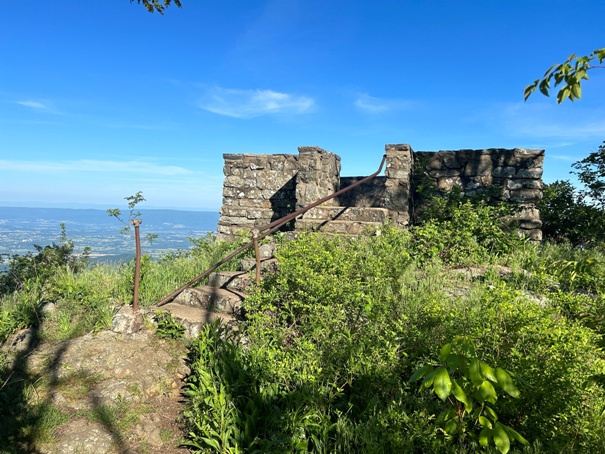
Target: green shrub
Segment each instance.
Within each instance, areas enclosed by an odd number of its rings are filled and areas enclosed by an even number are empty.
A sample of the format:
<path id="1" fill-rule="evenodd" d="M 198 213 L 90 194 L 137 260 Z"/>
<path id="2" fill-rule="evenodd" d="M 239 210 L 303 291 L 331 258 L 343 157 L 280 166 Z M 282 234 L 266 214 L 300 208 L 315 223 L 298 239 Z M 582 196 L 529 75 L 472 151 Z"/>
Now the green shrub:
<path id="1" fill-rule="evenodd" d="M 504 255 L 521 246 L 524 241 L 514 233 L 514 225 L 509 225 L 508 220 L 513 213 L 510 207 L 504 204 L 492 205 L 483 200 L 460 199 L 452 195 L 448 197 L 437 197 L 433 199 L 429 211 L 430 217 L 419 225 L 412 228 L 412 242 L 414 253 L 422 263 L 437 256 L 446 263 L 462 265 L 474 263 L 484 263 L 493 262 L 495 258 Z"/>
<path id="2" fill-rule="evenodd" d="M 605 365 L 598 343 L 599 336 L 570 317 L 562 317 L 560 308 L 549 306 L 548 298 L 535 299 L 527 290 L 513 287 L 532 271 L 518 272 L 507 284 L 497 272 L 488 272 L 478 280 L 451 271 L 438 260 L 420 259 L 413 232 L 386 227 L 379 234 L 350 238 L 328 238 L 315 235 L 301 235 L 299 239 L 282 245 L 278 273 L 265 279 L 261 287 L 244 302 L 248 320 L 234 336 L 219 330 L 204 332 L 194 350 L 194 365 L 191 386 L 195 393 L 188 414 L 192 442 L 199 448 L 252 452 L 475 452 L 480 449 L 480 438 L 467 438 L 459 447 L 450 444 L 434 421 L 442 410 L 437 400 L 413 392 L 406 378 L 437 355 L 441 346 L 464 334 L 476 344 L 476 359 L 508 370 L 521 391 L 521 400 L 504 395 L 498 399 L 498 423 L 513 428 L 532 443 L 526 452 L 604 452 L 602 405 L 605 395 L 600 381 Z M 541 250 L 521 244 L 521 255 L 510 244 L 510 254 L 519 255 L 517 266 L 539 256 Z M 500 259 L 509 260 L 503 248 Z"/>
<path id="3" fill-rule="evenodd" d="M 161 338 L 178 339 L 183 337 L 185 332 L 184 326 L 177 322 L 173 317 L 170 312 L 159 311 L 155 311 L 154 318 L 157 326 L 156 329 L 156 334 Z"/>
<path id="4" fill-rule="evenodd" d="M 35 244 L 36 253 L 29 252 L 24 255 L 12 255 L 8 261 L 8 269 L 0 274 L 0 295 L 14 292 L 23 288 L 33 281 L 44 282 L 59 269 L 66 268 L 76 272 L 85 268 L 88 263 L 88 249 L 81 255 L 74 255 L 74 242 L 68 239 L 65 229 L 65 225 L 61 223 L 61 238 L 59 244 L 54 243 L 43 247 Z"/>
<path id="5" fill-rule="evenodd" d="M 431 388 L 434 392 L 445 404 L 445 408 L 437 418 L 437 422 L 443 425 L 442 431 L 446 439 L 458 439 L 458 444 L 463 447 L 468 436 L 478 441 L 480 445 L 486 447 L 492 440 L 499 452 L 505 454 L 509 451 L 511 442 L 516 440 L 526 446 L 528 441 L 513 429 L 500 422 L 495 408 L 498 397 L 498 389 L 515 398 L 519 398 L 520 394 L 508 372 L 500 368 L 494 368 L 477 358 L 474 343 L 466 336 L 460 336 L 451 344 L 447 344 L 441 349 L 438 365 L 425 365 L 416 371 L 410 378 L 411 383 L 422 379 L 421 388 Z"/>
<path id="6" fill-rule="evenodd" d="M 542 228 L 544 239 L 556 242 L 568 241 L 575 246 L 588 246 L 597 244 L 605 239 L 605 213 L 602 209 L 587 203 L 584 197 L 568 180 L 564 180 L 545 185 L 543 191 L 543 198 L 538 204 L 543 223 Z"/>

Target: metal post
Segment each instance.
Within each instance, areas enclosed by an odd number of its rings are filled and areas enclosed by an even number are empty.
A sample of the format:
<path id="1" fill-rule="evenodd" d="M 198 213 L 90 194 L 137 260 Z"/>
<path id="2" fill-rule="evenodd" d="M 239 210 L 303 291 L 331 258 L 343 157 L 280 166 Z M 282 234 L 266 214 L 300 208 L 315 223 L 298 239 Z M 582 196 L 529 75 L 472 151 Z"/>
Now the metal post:
<path id="1" fill-rule="evenodd" d="M 136 313 L 138 309 L 138 299 L 139 289 L 141 253 L 140 240 L 140 236 L 139 227 L 142 222 L 140 219 L 135 219 L 131 221 L 131 222 L 134 227 L 135 231 L 135 242 L 136 246 L 135 267 L 134 286 L 133 297 L 133 313 Z"/>
<path id="2" fill-rule="evenodd" d="M 261 268 L 260 253 L 258 239 L 258 235 L 259 233 L 257 229 L 252 229 L 251 233 L 253 237 L 253 242 L 255 254 L 256 262 L 256 271 L 255 276 L 257 286 L 260 282 L 261 276 Z"/>

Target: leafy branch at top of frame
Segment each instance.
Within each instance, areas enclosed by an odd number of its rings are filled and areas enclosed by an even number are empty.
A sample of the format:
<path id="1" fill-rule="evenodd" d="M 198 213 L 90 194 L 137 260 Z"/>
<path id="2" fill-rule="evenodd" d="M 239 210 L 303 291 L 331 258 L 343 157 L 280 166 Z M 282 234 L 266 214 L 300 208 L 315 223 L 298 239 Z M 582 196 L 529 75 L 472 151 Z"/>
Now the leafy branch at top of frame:
<path id="1" fill-rule="evenodd" d="M 181 8 L 182 6 L 180 0 L 137 0 L 138 5 L 142 3 L 149 13 L 156 11 L 163 16 L 165 8 L 169 6 L 173 2 L 177 7 Z M 130 0 L 131 4 L 135 0 Z"/>
<path id="2" fill-rule="evenodd" d="M 595 60 L 602 64 L 605 59 L 605 48 L 595 50 L 586 56 L 578 57 L 575 53 L 569 56 L 567 60 L 563 63 L 553 65 L 547 70 L 542 78 L 536 80 L 525 88 L 524 95 L 526 101 L 537 88 L 544 95 L 548 97 L 550 90 L 556 87 L 561 86 L 557 94 L 557 103 L 562 103 L 565 99 L 569 98 L 572 102 L 576 99 L 580 99 L 582 94 L 581 84 L 583 80 L 589 79 L 587 72 L 591 69 L 596 68 L 605 68 L 605 66 L 594 65 L 591 63 Z M 550 84 L 554 81 L 554 85 Z"/>

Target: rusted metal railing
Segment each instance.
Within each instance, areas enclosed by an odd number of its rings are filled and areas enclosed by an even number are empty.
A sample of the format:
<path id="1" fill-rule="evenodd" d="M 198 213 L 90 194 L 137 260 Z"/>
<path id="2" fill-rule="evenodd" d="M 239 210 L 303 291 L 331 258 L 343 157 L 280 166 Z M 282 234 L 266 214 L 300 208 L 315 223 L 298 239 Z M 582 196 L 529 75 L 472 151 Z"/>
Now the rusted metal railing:
<path id="1" fill-rule="evenodd" d="M 336 197 L 343 194 L 360 185 L 375 178 L 382 170 L 386 159 L 386 155 L 384 155 L 377 171 L 370 175 L 330 195 L 320 199 L 300 209 L 266 225 L 252 229 L 251 233 L 252 237 L 252 241 L 242 246 L 193 279 L 186 283 L 157 303 L 157 307 L 163 305 L 171 301 L 184 290 L 190 287 L 239 254 L 251 247 L 254 247 L 256 260 L 256 282 L 260 282 L 260 260 L 259 241 L 273 233 L 288 222 L 303 214 L 309 210 Z"/>
<path id="2" fill-rule="evenodd" d="M 135 232 L 135 245 L 136 249 L 135 262 L 134 288 L 133 291 L 133 312 L 136 313 L 138 309 L 139 289 L 140 280 L 141 260 L 140 228 L 142 221 L 139 219 L 135 219 L 130 222 L 134 226 Z"/>

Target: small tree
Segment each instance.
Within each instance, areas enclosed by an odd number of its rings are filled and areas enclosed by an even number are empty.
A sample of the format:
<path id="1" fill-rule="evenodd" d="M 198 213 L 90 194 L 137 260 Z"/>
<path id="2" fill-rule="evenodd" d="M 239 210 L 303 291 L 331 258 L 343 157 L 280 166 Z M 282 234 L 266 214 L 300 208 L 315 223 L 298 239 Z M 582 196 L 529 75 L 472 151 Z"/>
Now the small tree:
<path id="1" fill-rule="evenodd" d="M 145 200 L 141 191 L 138 191 L 135 195 L 124 197 L 128 202 L 129 214 L 127 222 L 124 220 L 120 209 L 116 208 L 107 210 L 108 215 L 117 218 L 124 226 L 119 233 L 125 234 L 129 233 L 131 229 L 131 225 L 134 226 L 135 234 L 135 245 L 136 249 L 135 262 L 134 289 L 133 290 L 133 312 L 136 312 L 138 308 L 138 295 L 141 267 L 141 252 L 139 228 L 142 222 L 140 218 L 141 214 L 139 211 L 135 211 L 137 205 Z M 147 233 L 146 238 L 150 243 L 158 236 L 155 234 Z"/>
<path id="2" fill-rule="evenodd" d="M 589 156 L 571 165 L 577 171 L 573 171 L 586 188 L 580 193 L 586 198 L 595 206 L 602 210 L 605 210 L 605 140 L 598 148 L 598 150 L 589 154 Z"/>

